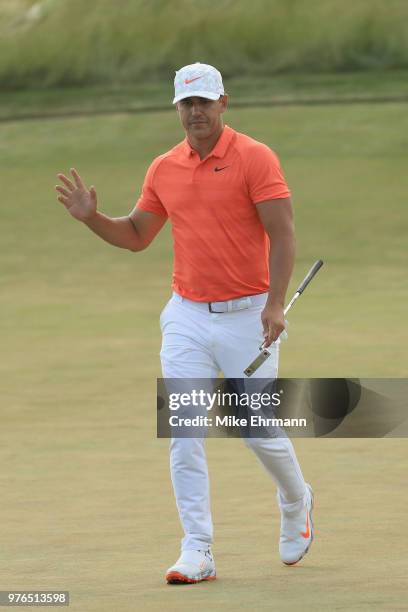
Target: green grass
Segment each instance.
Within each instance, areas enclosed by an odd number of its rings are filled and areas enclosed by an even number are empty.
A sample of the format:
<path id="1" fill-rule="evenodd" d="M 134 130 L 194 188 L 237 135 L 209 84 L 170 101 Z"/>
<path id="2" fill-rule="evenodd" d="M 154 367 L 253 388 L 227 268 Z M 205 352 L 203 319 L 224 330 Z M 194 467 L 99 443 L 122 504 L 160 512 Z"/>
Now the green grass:
<path id="1" fill-rule="evenodd" d="M 289 72 L 317 72 L 408 68 L 408 4 L 402 0 L 346 0 L 340 6 L 338 0 L 253 0 L 250 4 L 244 0 L 176 0 L 122 0 L 118 3 L 111 0 L 96 0 L 90 3 L 79 0 L 8 0 L 0 12 L 0 84 L 5 88 L 16 88 L 123 83 L 130 84 L 169 78 L 179 66 L 197 61 L 212 63 L 220 67 L 226 77 L 268 75 Z"/>
<path id="2" fill-rule="evenodd" d="M 7 123 L 1 126 L 0 163 L 2 246 L 0 269 L 2 296 L 1 336 L 0 475 L 3 526 L 0 580 L 5 589 L 70 589 L 72 611 L 100 612 L 146 610 L 245 610 L 271 609 L 335 610 L 399 609 L 405 593 L 404 539 L 400 537 L 406 523 L 406 440 L 294 440 L 305 478 L 313 483 L 319 502 L 315 511 L 316 539 L 311 552 L 298 568 L 285 568 L 278 559 L 279 518 L 272 483 L 239 440 L 209 440 L 207 444 L 216 538 L 217 582 L 171 589 L 164 584 L 163 572 L 176 558 L 181 535 L 168 472 L 168 440 L 155 439 L 155 378 L 160 372 L 158 352 L 160 348 L 159 312 L 169 295 L 172 252 L 168 226 L 147 251 L 137 254 L 110 247 L 70 217 L 54 196 L 55 175 L 75 164 L 87 182 L 96 184 L 101 209 L 111 215 L 124 215 L 134 206 L 146 168 L 152 158 L 183 137 L 175 115 L 169 112 Z M 227 123 L 270 144 L 279 154 L 294 196 L 298 242 L 297 260 L 292 289 L 317 257 L 325 259 L 324 268 L 290 314 L 290 340 L 281 347 L 282 376 L 406 376 L 407 353 L 406 308 L 408 290 L 406 276 L 407 113 L 403 104 L 242 109 L 228 111 Z M 374 507 L 378 510 L 374 523 L 367 520 Z"/>
<path id="3" fill-rule="evenodd" d="M 121 388 L 123 399 L 130 395 L 137 379 L 145 392 L 150 394 L 159 371 L 159 338 L 158 315 L 169 294 L 172 261 L 171 242 L 168 226 L 149 249 L 137 255 L 109 246 L 70 218 L 54 196 L 55 175 L 75 164 L 87 182 L 96 184 L 101 210 L 118 217 L 131 211 L 150 160 L 183 137 L 175 114 L 164 113 L 3 124 L 0 154 L 2 197 L 3 252 L 0 266 L 3 290 L 2 345 L 7 358 L 2 365 L 4 377 L 3 399 L 10 405 L 21 404 L 34 411 L 36 402 L 66 402 L 85 397 L 108 404 Z M 402 376 L 406 374 L 406 328 L 404 324 L 408 289 L 406 281 L 406 221 L 405 202 L 408 180 L 405 172 L 408 124 L 404 105 L 329 106 L 325 107 L 230 110 L 227 123 L 271 145 L 279 153 L 293 194 L 296 211 L 298 250 L 292 289 L 317 257 L 325 260 L 325 269 L 290 316 L 290 340 L 282 349 L 281 375 L 316 376 Z"/>
<path id="4" fill-rule="evenodd" d="M 373 71 L 360 73 L 311 75 L 307 74 L 278 75 L 271 77 L 234 78 L 225 80 L 225 91 L 229 94 L 231 107 L 242 105 L 276 104 L 281 105 L 289 104 L 316 103 L 326 100 L 346 101 L 368 99 L 398 99 L 403 101 L 408 99 L 408 72 L 403 69 L 384 72 Z M 31 118 L 40 117 L 119 112 L 138 112 L 152 109 L 172 111 L 173 85 L 171 80 L 129 86 L 107 87 L 67 87 L 63 89 L 35 89 L 3 92 L 0 98 L 0 120 L 9 120 L 27 117 Z"/>
<path id="5" fill-rule="evenodd" d="M 368 71 L 359 73 L 315 74 L 293 74 L 262 77 L 238 77 L 225 80 L 225 91 L 229 94 L 231 107 L 265 104 L 273 105 L 319 103 L 336 100 L 340 102 L 372 100 L 408 100 L 408 70 L 391 70 L 389 71 Z M 0 120 L 10 120 L 18 118 L 27 118 L 120 112 L 137 112 L 155 109 L 172 111 L 173 84 L 170 78 L 159 82 L 106 87 L 98 86 L 39 89 L 12 91 L 5 91 L 0 98 Z"/>

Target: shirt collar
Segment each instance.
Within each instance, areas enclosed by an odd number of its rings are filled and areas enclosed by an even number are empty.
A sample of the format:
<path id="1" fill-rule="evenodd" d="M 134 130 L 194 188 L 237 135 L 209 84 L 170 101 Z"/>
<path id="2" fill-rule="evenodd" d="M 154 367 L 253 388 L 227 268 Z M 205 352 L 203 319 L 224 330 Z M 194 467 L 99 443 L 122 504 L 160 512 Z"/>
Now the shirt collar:
<path id="1" fill-rule="evenodd" d="M 208 155 L 207 157 L 213 156 L 219 158 L 223 158 L 226 153 L 230 143 L 235 133 L 235 131 L 227 125 L 225 125 L 221 134 L 216 144 L 213 149 Z M 183 142 L 185 154 L 189 157 L 195 152 L 191 146 L 186 136 Z"/>

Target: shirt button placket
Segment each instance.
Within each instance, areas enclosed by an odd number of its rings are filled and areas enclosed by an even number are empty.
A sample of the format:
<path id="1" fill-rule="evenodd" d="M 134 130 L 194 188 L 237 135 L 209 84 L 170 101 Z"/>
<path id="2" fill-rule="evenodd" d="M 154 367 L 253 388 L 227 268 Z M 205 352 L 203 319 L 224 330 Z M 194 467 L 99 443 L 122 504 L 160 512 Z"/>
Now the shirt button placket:
<path id="1" fill-rule="evenodd" d="M 193 183 L 196 182 L 196 175 L 201 163 L 199 157 L 197 153 L 193 153 L 192 156 L 193 163 L 192 176 L 192 181 Z"/>

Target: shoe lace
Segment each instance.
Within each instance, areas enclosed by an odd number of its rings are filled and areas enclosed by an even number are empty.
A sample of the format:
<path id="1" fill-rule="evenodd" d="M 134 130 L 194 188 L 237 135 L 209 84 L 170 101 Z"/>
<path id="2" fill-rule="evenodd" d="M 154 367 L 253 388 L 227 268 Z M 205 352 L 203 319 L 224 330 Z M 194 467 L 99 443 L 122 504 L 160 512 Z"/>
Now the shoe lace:
<path id="1" fill-rule="evenodd" d="M 199 552 L 203 553 L 211 562 L 213 560 L 211 550 L 209 549 L 205 550 L 200 550 Z"/>

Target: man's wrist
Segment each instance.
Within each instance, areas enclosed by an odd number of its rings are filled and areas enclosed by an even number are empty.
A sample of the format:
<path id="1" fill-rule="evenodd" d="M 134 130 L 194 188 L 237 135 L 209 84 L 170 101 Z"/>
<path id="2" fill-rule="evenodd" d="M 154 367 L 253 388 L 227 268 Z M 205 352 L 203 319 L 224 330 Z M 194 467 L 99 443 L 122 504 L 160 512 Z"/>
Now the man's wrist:
<path id="1" fill-rule="evenodd" d="M 80 220 L 86 225 L 88 225 L 92 224 L 92 222 L 96 220 L 99 215 L 98 210 L 95 210 L 90 216 Z"/>
<path id="2" fill-rule="evenodd" d="M 268 297 L 266 303 L 267 306 L 275 307 L 284 308 L 284 299 L 277 297 L 274 295 L 268 295 Z"/>

